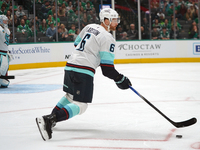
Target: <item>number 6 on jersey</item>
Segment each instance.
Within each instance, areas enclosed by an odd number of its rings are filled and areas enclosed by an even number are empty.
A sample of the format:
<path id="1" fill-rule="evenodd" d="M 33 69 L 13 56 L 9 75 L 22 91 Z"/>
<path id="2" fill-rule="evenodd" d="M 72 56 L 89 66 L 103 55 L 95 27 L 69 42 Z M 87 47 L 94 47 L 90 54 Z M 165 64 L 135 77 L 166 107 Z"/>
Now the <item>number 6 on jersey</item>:
<path id="1" fill-rule="evenodd" d="M 84 49 L 84 47 L 86 43 L 86 39 L 89 39 L 91 36 L 91 34 L 86 34 L 82 41 L 81 42 L 80 47 L 77 49 L 75 50 L 83 51 Z"/>

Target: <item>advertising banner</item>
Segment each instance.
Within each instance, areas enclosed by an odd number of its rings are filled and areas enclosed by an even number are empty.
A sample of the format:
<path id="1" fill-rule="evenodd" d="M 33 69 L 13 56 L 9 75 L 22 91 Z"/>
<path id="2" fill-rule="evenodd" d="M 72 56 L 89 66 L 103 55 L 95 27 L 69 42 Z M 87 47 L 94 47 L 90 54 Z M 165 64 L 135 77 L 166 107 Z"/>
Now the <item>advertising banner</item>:
<path id="1" fill-rule="evenodd" d="M 73 43 L 48 43 L 46 44 L 14 44 L 9 46 L 9 49 L 14 58 L 15 59 L 10 62 L 11 66 L 13 64 L 24 64 L 31 63 L 50 62 L 56 62 L 67 61 L 69 58 L 73 49 L 74 49 Z"/>
<path id="2" fill-rule="evenodd" d="M 138 59 L 142 60 L 146 59 L 145 63 L 146 62 L 162 62 L 162 58 L 166 62 L 185 62 L 183 61 L 190 62 L 200 62 L 200 41 L 198 40 L 150 40 L 148 41 L 117 41 L 115 47 L 115 59 L 120 61 L 116 62 L 119 63 L 125 60 L 134 60 L 130 62 L 133 62 Z M 69 42 L 67 43 L 39 43 L 33 44 L 35 43 L 29 44 L 13 44 L 9 46 L 9 49 L 14 58 L 10 63 L 11 66 L 14 65 L 14 69 L 19 68 L 16 65 L 20 66 L 26 64 L 31 64 L 33 68 L 37 63 L 36 67 L 40 66 L 38 63 L 48 64 L 45 66 L 56 66 L 55 62 L 62 65 L 69 60 L 74 49 L 74 42 Z M 141 60 L 136 62 L 142 62 Z M 26 68 L 26 65 L 22 68 Z"/>

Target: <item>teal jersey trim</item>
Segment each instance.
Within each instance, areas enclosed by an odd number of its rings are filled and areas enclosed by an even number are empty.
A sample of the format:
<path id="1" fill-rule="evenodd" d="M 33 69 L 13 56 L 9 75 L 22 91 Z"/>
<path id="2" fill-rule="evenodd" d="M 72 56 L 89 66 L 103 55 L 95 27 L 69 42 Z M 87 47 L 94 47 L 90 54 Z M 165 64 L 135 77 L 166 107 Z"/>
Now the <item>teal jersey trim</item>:
<path id="1" fill-rule="evenodd" d="M 74 45 L 78 45 L 82 39 L 80 39 L 82 38 L 78 35 L 76 39 L 75 40 Z"/>
<path id="2" fill-rule="evenodd" d="M 77 68 L 73 67 L 65 66 L 65 70 L 72 71 L 85 74 L 89 75 L 93 77 L 94 77 L 94 73 L 88 70 L 84 69 Z"/>
<path id="3" fill-rule="evenodd" d="M 113 64 L 111 65 L 115 64 L 113 63 L 115 56 L 114 54 L 107 52 L 100 52 L 100 54 L 101 62 L 99 63 L 106 64 Z"/>

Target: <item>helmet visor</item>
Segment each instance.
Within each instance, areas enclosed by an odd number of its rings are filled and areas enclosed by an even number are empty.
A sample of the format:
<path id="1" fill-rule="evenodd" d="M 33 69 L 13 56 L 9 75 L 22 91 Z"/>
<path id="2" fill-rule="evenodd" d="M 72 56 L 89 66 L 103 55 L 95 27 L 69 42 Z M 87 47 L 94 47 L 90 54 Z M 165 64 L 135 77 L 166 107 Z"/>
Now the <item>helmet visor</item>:
<path id="1" fill-rule="evenodd" d="M 114 23 L 118 23 L 119 25 L 120 21 L 120 18 L 112 18 L 112 22 Z"/>

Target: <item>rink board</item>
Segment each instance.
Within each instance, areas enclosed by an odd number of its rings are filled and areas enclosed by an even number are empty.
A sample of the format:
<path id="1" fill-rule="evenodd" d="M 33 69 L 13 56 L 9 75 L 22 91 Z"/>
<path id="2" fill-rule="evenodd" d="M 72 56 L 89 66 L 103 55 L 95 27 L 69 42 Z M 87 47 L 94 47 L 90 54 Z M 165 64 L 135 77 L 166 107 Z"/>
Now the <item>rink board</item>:
<path id="1" fill-rule="evenodd" d="M 154 41 L 117 41 L 115 48 L 115 59 L 114 64 L 124 63 L 151 63 L 174 62 L 200 62 L 200 44 L 199 40 L 169 40 L 165 41 L 158 40 Z M 41 43 L 19 44 L 13 44 L 9 46 L 9 50 L 10 50 L 14 58 L 14 60 L 10 62 L 10 70 L 22 69 L 35 68 L 54 67 L 58 67 L 65 66 L 66 62 L 69 60 L 73 49 L 75 48 L 73 43 L 69 42 L 67 43 Z"/>

